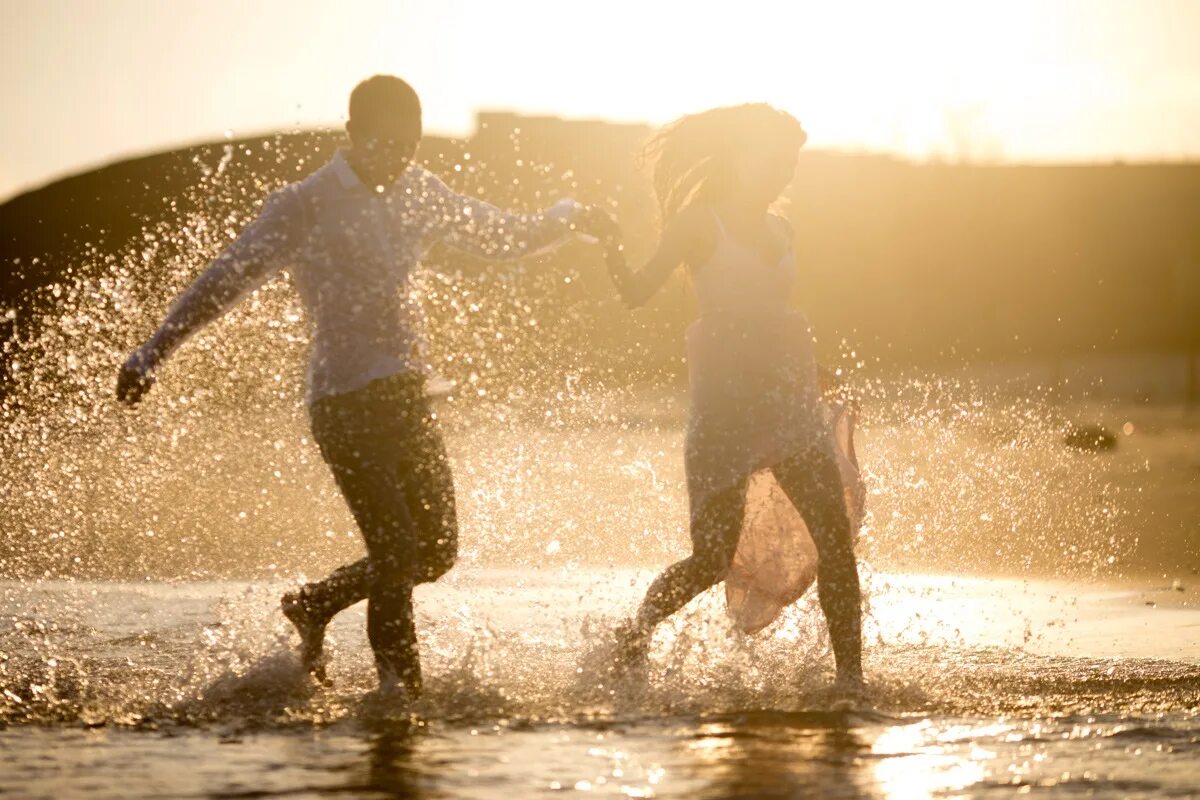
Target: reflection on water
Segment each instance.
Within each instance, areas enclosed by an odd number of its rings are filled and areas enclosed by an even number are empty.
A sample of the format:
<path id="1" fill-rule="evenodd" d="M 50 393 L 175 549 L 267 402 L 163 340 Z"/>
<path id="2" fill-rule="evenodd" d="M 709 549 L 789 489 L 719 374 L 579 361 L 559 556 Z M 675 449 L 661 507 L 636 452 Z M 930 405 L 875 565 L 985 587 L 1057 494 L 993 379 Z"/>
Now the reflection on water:
<path id="1" fill-rule="evenodd" d="M 440 798 L 555 795 L 566 792 L 629 797 L 941 797 L 1016 790 L 1108 797 L 1187 795 L 1200 776 L 1200 645 L 1194 637 L 1200 615 L 1184 593 L 1163 589 L 872 573 L 867 668 L 874 687 L 867 707 L 840 711 L 829 696 L 830 660 L 819 610 L 803 603 L 758 637 L 739 637 L 722 615 L 719 590 L 705 596 L 657 635 L 644 683 L 614 686 L 612 695 L 580 694 L 574 672 L 591 634 L 608 616 L 636 602 L 653 573 L 643 570 L 570 570 L 465 570 L 417 595 L 429 691 L 410 712 L 381 705 L 371 697 L 372 669 L 360 607 L 332 626 L 333 687 L 313 687 L 301 674 L 276 603 L 281 584 L 0 583 L 0 792 L 49 797 L 83 794 L 113 797 L 323 795 Z"/>
<path id="2" fill-rule="evenodd" d="M 813 713 L 746 712 L 705 718 L 611 722 L 601 725 L 540 725 L 498 729 L 395 722 L 392 729 L 344 724 L 310 732 L 262 731 L 220 735 L 207 731 L 185 731 L 172 735 L 95 730 L 30 729 L 0 731 L 3 756 L 0 789 L 20 797 L 177 797 L 181 796 L 256 797 L 276 795 L 439 798 L 546 797 L 568 792 L 615 797 L 724 798 L 925 798 L 1033 791 L 1043 796 L 1193 797 L 1200 744 L 1195 721 L 1151 719 L 1117 721 L 1093 718 L 987 722 L 965 719 L 904 719 Z"/>
<path id="3" fill-rule="evenodd" d="M 363 788 L 398 797 L 437 797 L 441 794 L 436 785 L 437 759 L 421 758 L 418 747 L 423 726 L 405 721 L 398 721 L 390 726 L 384 726 L 375 732 L 370 740 L 369 748 L 367 780 Z M 454 765 L 442 762 L 442 769 L 453 769 Z"/>
<path id="4" fill-rule="evenodd" d="M 981 761 L 994 754 L 978 748 L 966 756 L 942 750 L 924 748 L 931 723 L 927 719 L 917 723 L 889 728 L 875 740 L 870 751 L 876 760 L 874 776 L 885 796 L 910 798 L 931 797 L 951 791 L 963 790 L 982 781 L 986 773 Z"/>
<path id="5" fill-rule="evenodd" d="M 864 797 L 866 775 L 861 768 L 863 754 L 869 751 L 869 737 L 841 714 L 758 712 L 727 717 L 720 721 L 706 722 L 696 728 L 687 747 L 691 771 L 702 780 L 702 795 L 712 797 L 790 797 L 801 796 Z"/>

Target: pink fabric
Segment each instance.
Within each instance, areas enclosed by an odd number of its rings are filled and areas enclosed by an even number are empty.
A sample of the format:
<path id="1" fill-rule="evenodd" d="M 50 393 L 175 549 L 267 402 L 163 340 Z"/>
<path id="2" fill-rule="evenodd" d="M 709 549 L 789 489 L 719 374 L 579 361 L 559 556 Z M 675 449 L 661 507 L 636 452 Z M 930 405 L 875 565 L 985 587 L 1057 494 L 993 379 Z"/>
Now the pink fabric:
<path id="1" fill-rule="evenodd" d="M 762 469 L 752 475 L 748 484 L 743 529 L 731 567 L 725 579 L 727 609 L 737 628 L 747 633 L 757 632 L 772 623 L 785 608 L 798 600 L 815 580 L 818 560 L 816 547 L 802 517 L 785 495 L 769 469 Z M 845 492 L 845 499 L 852 530 L 856 534 L 862 523 L 865 494 L 853 443 L 854 413 L 844 405 L 833 408 L 832 438 Z"/>

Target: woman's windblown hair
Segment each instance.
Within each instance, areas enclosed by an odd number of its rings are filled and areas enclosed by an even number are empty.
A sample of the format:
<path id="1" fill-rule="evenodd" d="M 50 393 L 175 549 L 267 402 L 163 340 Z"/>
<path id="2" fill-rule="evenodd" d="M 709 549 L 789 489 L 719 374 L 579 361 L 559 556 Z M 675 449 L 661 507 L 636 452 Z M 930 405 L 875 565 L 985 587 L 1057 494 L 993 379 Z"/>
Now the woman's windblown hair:
<path id="1" fill-rule="evenodd" d="M 714 202 L 732 186 L 735 154 L 740 151 L 773 142 L 792 143 L 799 149 L 808 138 L 800 123 L 793 116 L 764 102 L 718 108 L 685 116 L 666 127 L 649 142 L 646 152 L 647 160 L 653 164 L 652 176 L 663 226 L 689 203 L 695 201 Z"/>

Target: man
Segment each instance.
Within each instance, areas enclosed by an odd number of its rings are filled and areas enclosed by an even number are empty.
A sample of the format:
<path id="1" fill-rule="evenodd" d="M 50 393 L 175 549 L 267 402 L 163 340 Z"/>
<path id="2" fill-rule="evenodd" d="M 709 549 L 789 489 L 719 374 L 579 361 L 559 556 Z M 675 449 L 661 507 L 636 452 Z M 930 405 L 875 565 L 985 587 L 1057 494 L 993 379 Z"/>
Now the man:
<path id="1" fill-rule="evenodd" d="M 191 334 L 228 311 L 238 300 L 286 267 L 291 273 L 314 333 L 307 396 L 314 438 L 358 524 L 369 554 L 362 561 L 342 567 L 327 579 L 283 596 L 282 608 L 301 635 L 304 665 L 324 681 L 323 641 L 326 624 L 339 611 L 367 597 L 369 639 L 374 653 L 382 691 L 411 697 L 420 691 L 421 679 L 412 606 L 413 585 L 437 579 L 453 565 L 457 550 L 457 528 L 452 479 L 442 439 L 426 398 L 424 345 L 414 326 L 404 288 L 420 257 L 438 240 L 488 258 L 517 259 L 568 240 L 583 209 L 571 200 L 561 201 L 540 215 L 516 215 L 455 192 L 412 160 L 422 133 L 421 108 L 417 93 L 398 77 L 378 75 L 361 82 L 351 93 L 347 129 L 350 145 L 312 176 L 270 194 L 256 220 L 182 294 L 152 337 L 130 355 L 120 370 L 116 395 L 129 404 L 137 403 L 153 384 L 155 369 Z"/>

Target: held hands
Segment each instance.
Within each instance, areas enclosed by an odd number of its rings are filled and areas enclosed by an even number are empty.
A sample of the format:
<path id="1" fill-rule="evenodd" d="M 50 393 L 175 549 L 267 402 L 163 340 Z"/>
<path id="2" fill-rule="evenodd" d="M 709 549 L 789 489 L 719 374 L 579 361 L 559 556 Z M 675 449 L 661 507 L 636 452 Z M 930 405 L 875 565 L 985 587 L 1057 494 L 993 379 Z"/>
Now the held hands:
<path id="1" fill-rule="evenodd" d="M 612 215 L 598 206 L 588 206 L 576 217 L 575 222 L 578 230 L 584 234 L 595 238 L 607 249 L 621 245 L 622 235 L 621 229 Z"/>
<path id="2" fill-rule="evenodd" d="M 146 354 L 143 347 L 130 354 L 119 370 L 116 389 L 116 395 L 118 400 L 132 406 L 137 404 L 150 389 L 155 381 L 152 361 Z"/>
<path id="3" fill-rule="evenodd" d="M 641 304 L 634 274 L 629 268 L 623 251 L 622 232 L 614 217 L 607 211 L 597 206 L 588 206 L 577 215 L 574 222 L 577 231 L 601 244 L 604 249 L 605 260 L 608 271 L 620 297 L 627 307 L 633 308 Z"/>

